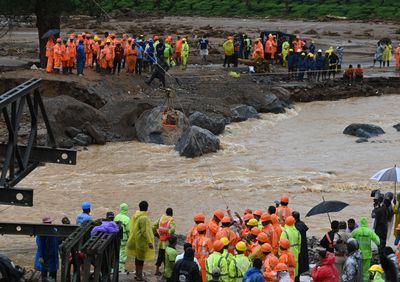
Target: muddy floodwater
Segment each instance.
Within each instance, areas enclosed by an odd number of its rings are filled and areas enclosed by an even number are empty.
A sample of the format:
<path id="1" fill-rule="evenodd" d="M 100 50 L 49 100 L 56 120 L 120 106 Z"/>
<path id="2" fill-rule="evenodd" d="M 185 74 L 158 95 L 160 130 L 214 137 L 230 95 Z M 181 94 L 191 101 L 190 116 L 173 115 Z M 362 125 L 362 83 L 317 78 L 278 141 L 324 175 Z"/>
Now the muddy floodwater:
<path id="1" fill-rule="evenodd" d="M 130 214 L 135 210 L 140 200 L 148 200 L 150 204 L 150 215 L 154 220 L 168 207 L 173 207 L 179 233 L 185 233 L 191 224 L 193 214 L 203 212 L 209 217 L 214 209 L 228 206 L 233 210 L 242 213 L 245 208 L 266 210 L 281 193 L 288 193 L 290 197 L 290 206 L 304 214 L 324 197 L 328 200 L 343 200 L 351 205 L 340 213 L 330 215 L 334 219 L 346 220 L 351 217 L 370 216 L 371 206 L 370 190 L 379 187 L 385 190 L 393 189 L 390 184 L 378 184 L 368 180 L 379 169 L 394 165 L 400 158 L 400 134 L 392 126 L 400 121 L 399 114 L 400 95 L 359 98 L 330 102 L 315 102 L 297 105 L 285 114 L 263 114 L 262 119 L 230 124 L 220 138 L 223 149 L 217 153 L 194 159 L 181 158 L 171 147 L 133 142 L 117 143 L 91 147 L 78 153 L 78 164 L 74 166 L 50 165 L 38 168 L 21 183 L 20 187 L 34 188 L 34 207 L 10 207 L 0 213 L 3 221 L 39 222 L 43 214 L 50 214 L 59 222 L 64 215 L 73 219 L 80 210 L 80 202 L 87 200 L 92 202 L 94 218 L 100 218 L 109 210 L 117 211 L 119 203 L 126 202 L 130 205 Z M 34 238 L 10 236 L 2 236 L 0 240 L 0 249 L 18 261 L 28 262 L 33 260 Z M 343 129 L 352 122 L 364 122 L 381 126 L 387 132 L 383 136 L 371 139 L 368 143 L 355 144 L 356 137 L 342 135 Z M 329 223 L 326 214 L 309 218 L 303 218 L 310 228 L 310 234 L 319 236 L 328 229 Z"/>

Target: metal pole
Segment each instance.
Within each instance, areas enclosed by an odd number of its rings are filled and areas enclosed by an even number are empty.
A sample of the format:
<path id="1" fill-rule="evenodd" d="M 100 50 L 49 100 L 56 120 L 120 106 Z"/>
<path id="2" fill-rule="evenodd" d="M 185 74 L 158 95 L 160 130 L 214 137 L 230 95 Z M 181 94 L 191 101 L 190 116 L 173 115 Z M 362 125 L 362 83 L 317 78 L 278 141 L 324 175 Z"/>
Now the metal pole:
<path id="1" fill-rule="evenodd" d="M 327 215 L 330 223 L 331 225 L 331 221 L 332 222 L 328 211 Z M 325 202 L 324 196 L 322 196 L 323 202 Z"/>

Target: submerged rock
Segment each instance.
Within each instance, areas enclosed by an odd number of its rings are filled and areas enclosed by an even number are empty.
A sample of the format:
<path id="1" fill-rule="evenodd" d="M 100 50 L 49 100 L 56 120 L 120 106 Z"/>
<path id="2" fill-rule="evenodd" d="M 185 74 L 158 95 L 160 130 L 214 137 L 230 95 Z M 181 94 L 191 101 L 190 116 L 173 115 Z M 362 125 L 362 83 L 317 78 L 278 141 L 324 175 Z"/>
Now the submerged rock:
<path id="1" fill-rule="evenodd" d="M 393 126 L 397 131 L 400 131 L 400 123 L 397 124 Z"/>
<path id="2" fill-rule="evenodd" d="M 384 130 L 380 127 L 375 125 L 369 124 L 359 124 L 355 123 L 348 126 L 344 129 L 343 134 L 345 134 L 355 136 L 361 138 L 369 138 L 385 134 Z"/>
<path id="3" fill-rule="evenodd" d="M 178 141 L 182 134 L 189 126 L 189 122 L 185 115 L 181 112 L 177 111 L 178 116 L 178 120 L 177 124 L 175 128 L 166 127 L 162 125 L 162 114 L 165 108 L 160 106 L 144 112 L 142 114 L 135 123 L 135 127 L 137 136 L 140 142 L 151 143 L 170 145 L 175 145 Z"/>
<path id="4" fill-rule="evenodd" d="M 209 130 L 201 128 L 197 126 L 192 126 L 185 130 L 176 146 L 175 145 L 175 150 L 179 152 L 180 155 L 185 157 L 192 158 L 206 154 L 212 152 L 216 152 L 220 146 L 220 142 L 218 138 L 212 133 Z"/>
<path id="5" fill-rule="evenodd" d="M 245 105 L 239 105 L 231 107 L 232 117 L 230 118 L 231 122 L 239 122 L 244 121 L 250 118 L 259 118 L 259 114 L 255 108 L 251 106 Z"/>
<path id="6" fill-rule="evenodd" d="M 357 143 L 361 143 L 368 142 L 368 139 L 366 138 L 360 138 L 355 141 Z"/>
<path id="7" fill-rule="evenodd" d="M 225 120 L 221 119 L 212 118 L 203 113 L 199 112 L 194 112 L 194 113 L 190 115 L 189 120 L 191 125 L 193 125 L 206 129 L 210 131 L 214 134 L 216 135 L 220 134 L 224 131 L 225 127 Z"/>

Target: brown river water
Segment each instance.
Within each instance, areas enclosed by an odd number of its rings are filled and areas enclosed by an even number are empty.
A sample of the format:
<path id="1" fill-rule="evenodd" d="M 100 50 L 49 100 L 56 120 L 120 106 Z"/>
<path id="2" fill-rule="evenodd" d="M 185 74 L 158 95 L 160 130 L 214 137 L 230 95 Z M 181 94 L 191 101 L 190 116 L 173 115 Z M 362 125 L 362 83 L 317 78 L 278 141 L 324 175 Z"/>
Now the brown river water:
<path id="1" fill-rule="evenodd" d="M 21 183 L 20 187 L 34 188 L 34 207 L 10 207 L 0 213 L 3 221 L 39 222 L 44 214 L 51 214 L 58 224 L 64 215 L 73 220 L 80 211 L 81 202 L 87 200 L 92 201 L 94 218 L 100 218 L 109 210 L 117 211 L 119 204 L 124 201 L 130 205 L 130 213 L 135 211 L 140 200 L 149 200 L 151 218 L 156 219 L 168 206 L 174 209 L 178 233 L 186 233 L 192 222 L 192 216 L 200 211 L 210 217 L 214 209 L 228 206 L 233 210 L 242 213 L 245 208 L 261 209 L 266 210 L 281 193 L 289 193 L 290 205 L 304 215 L 311 207 L 322 201 L 322 195 L 327 200 L 343 200 L 351 205 L 338 214 L 331 214 L 332 219 L 346 220 L 351 217 L 358 218 L 363 215 L 370 215 L 372 204 L 369 191 L 374 188 L 391 191 L 392 187 L 389 183 L 374 183 L 368 179 L 381 168 L 389 167 L 399 161 L 400 134 L 392 126 L 400 121 L 398 114 L 400 96 L 393 95 L 380 97 L 356 98 L 331 102 L 315 102 L 297 105 L 285 114 L 264 114 L 261 119 L 228 125 L 224 133 L 220 138 L 223 149 L 216 153 L 194 159 L 187 159 L 179 156 L 172 147 L 134 142 L 114 143 L 103 146 L 90 146 L 88 150 L 78 151 L 78 164 L 74 166 L 50 165 L 38 168 Z M 0 240 L 0 249 L 20 263 L 29 264 L 33 259 L 35 245 L 34 238 L 19 236 L 2 236 Z M 373 139 L 368 143 L 355 144 L 356 137 L 342 135 L 343 129 L 352 122 L 363 122 L 379 125 L 386 131 L 385 135 Z M 310 228 L 309 234 L 320 236 L 329 229 L 329 222 L 326 215 L 303 218 Z"/>

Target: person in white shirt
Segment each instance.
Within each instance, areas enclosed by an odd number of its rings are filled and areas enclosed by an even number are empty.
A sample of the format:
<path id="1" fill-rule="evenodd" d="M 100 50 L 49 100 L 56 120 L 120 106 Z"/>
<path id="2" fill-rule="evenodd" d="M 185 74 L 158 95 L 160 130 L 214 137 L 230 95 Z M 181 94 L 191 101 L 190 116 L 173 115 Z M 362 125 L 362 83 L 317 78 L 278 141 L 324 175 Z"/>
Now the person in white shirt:
<path id="1" fill-rule="evenodd" d="M 177 256 L 175 260 L 175 263 L 184 258 L 184 254 L 187 248 L 192 248 L 192 244 L 188 243 L 185 243 L 183 247 L 184 248 L 184 252 L 178 255 Z M 199 271 L 201 271 L 201 267 L 196 257 L 194 257 L 194 262 L 198 265 L 199 269 Z"/>

